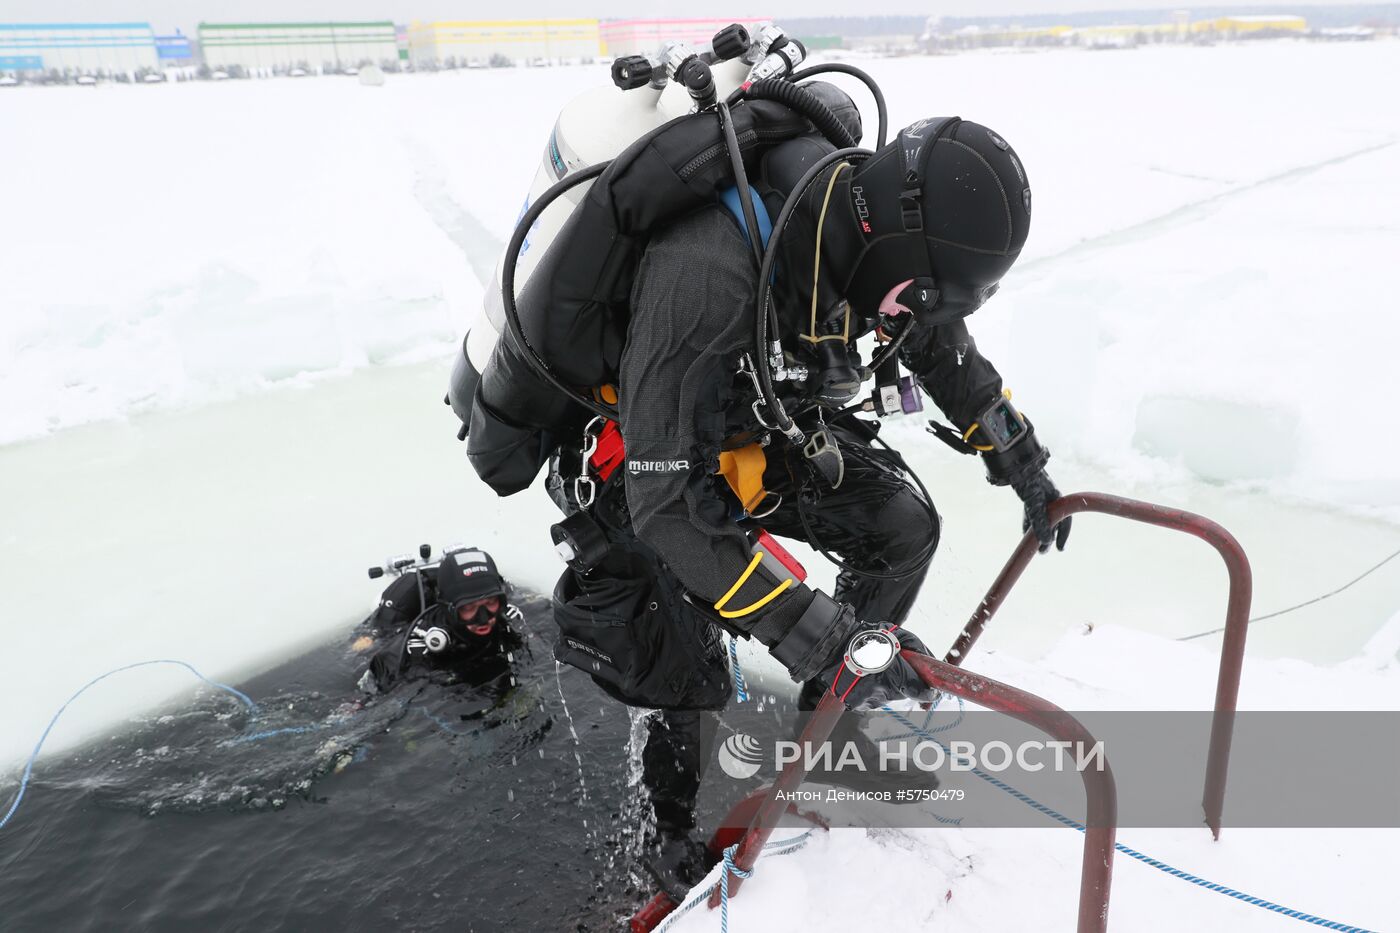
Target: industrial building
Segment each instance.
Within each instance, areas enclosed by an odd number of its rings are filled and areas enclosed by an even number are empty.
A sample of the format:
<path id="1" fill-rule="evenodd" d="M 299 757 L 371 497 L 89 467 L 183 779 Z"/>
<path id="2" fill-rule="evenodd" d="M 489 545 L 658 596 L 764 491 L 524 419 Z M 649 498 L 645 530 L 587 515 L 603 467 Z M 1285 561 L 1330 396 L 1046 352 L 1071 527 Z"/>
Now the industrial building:
<path id="1" fill-rule="evenodd" d="M 275 72 L 301 68 L 308 71 L 335 70 L 370 63 L 380 64 L 397 61 L 399 57 L 394 23 L 385 21 L 363 22 L 218 23 L 200 23 L 198 37 L 205 64 L 212 68 L 239 66 L 250 69 L 269 69 Z"/>
<path id="2" fill-rule="evenodd" d="M 159 63 L 154 31 L 149 23 L 136 23 L 78 23 L 0 24 L 0 72 L 53 71 L 93 74 L 155 70 Z"/>
<path id="3" fill-rule="evenodd" d="M 1235 38 L 1240 37 L 1258 37 L 1275 35 L 1302 34 L 1307 32 L 1307 23 L 1303 16 L 1271 14 L 1273 15 L 1241 15 L 1221 17 L 1193 22 L 1191 26 L 1191 32 L 1213 34 L 1223 37 Z"/>
<path id="4" fill-rule="evenodd" d="M 667 40 L 678 40 L 698 49 L 707 48 L 717 31 L 737 21 L 752 31 L 762 25 L 773 21 L 768 17 L 734 19 L 730 18 L 710 19 L 691 18 L 683 19 L 630 19 L 604 22 L 601 27 L 601 36 L 608 56 L 615 57 L 639 54 L 648 55 L 653 53 Z"/>
<path id="5" fill-rule="evenodd" d="M 575 62 L 593 60 L 605 54 L 600 39 L 599 21 L 595 19 L 541 19 L 537 20 L 470 21 L 441 21 L 411 24 L 408 30 L 409 56 L 416 66 L 431 66 L 449 61 L 485 65 L 494 60 L 508 59 L 513 62 Z"/>

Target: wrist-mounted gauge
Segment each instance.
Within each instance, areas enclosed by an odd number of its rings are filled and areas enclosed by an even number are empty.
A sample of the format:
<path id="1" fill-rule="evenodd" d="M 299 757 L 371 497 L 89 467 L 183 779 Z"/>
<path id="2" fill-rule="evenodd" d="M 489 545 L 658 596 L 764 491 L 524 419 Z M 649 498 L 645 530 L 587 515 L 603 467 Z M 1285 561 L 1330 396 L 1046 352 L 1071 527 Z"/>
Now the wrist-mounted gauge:
<path id="1" fill-rule="evenodd" d="M 983 452 L 1004 452 L 1021 441 L 1030 431 L 1028 422 L 1012 403 L 1008 392 L 997 399 L 982 412 L 964 434 L 964 440 Z"/>
<path id="2" fill-rule="evenodd" d="M 902 646 L 892 630 L 878 629 L 871 629 L 859 632 L 851 639 L 844 657 L 845 666 L 857 677 L 880 673 L 888 668 L 899 658 Z"/>

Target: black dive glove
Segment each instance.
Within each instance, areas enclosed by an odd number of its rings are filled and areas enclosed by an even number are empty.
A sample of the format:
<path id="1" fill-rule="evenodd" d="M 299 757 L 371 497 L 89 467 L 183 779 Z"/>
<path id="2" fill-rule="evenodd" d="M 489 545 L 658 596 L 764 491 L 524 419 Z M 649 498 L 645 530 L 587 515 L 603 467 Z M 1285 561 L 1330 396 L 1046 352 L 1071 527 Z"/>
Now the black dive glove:
<path id="1" fill-rule="evenodd" d="M 1058 525 L 1052 526 L 1048 513 L 1048 505 L 1061 496 L 1045 470 L 1041 470 L 1011 483 L 1012 487 L 1024 504 L 1023 532 L 1033 530 L 1039 542 L 1038 552 L 1045 553 L 1053 543 L 1058 551 L 1063 551 L 1071 530 L 1072 518 L 1067 516 Z"/>
<path id="2" fill-rule="evenodd" d="M 935 692 L 927 686 L 917 672 L 895 652 L 890 663 L 878 670 L 863 670 L 861 663 L 871 664 L 871 653 L 877 663 L 896 649 L 892 643 L 888 650 L 879 645 L 869 645 L 870 641 L 888 641 L 892 637 L 899 650 L 912 650 L 921 654 L 928 654 L 927 648 L 915 634 L 889 623 L 863 623 L 846 645 L 842 647 L 840 656 L 820 676 L 819 681 L 831 691 L 851 710 L 874 709 L 898 699 L 931 700 Z"/>
<path id="3" fill-rule="evenodd" d="M 979 416 L 963 438 L 974 435 L 985 443 L 975 448 L 982 451 L 989 482 L 994 485 L 1012 487 L 1024 504 L 1023 532 L 1033 530 L 1039 543 L 1039 552 L 1045 553 L 1053 543 L 1063 552 L 1071 529 L 1071 519 L 1067 517 L 1052 527 L 1048 514 L 1048 505 L 1060 496 L 1045 470 L 1050 454 L 1035 437 L 1035 427 L 1012 405 L 1008 393 L 997 397 Z"/>

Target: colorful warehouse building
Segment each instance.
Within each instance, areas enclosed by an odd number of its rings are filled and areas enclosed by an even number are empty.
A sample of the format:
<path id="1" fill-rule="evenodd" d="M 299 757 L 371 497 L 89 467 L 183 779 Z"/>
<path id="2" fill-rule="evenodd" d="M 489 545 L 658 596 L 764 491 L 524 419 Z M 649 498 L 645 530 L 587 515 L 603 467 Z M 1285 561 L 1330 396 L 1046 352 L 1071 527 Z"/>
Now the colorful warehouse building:
<path id="1" fill-rule="evenodd" d="M 451 60 L 472 64 L 487 64 L 493 60 L 567 62 L 594 60 L 605 54 L 600 39 L 599 21 L 595 19 L 539 19 L 530 20 L 414 22 L 408 29 L 409 54 L 415 64 L 439 63 Z"/>
<path id="2" fill-rule="evenodd" d="M 49 71 L 88 73 L 130 72 L 158 68 L 159 60 L 154 31 L 148 22 L 120 23 L 62 23 L 0 24 L 0 72 Z"/>
<path id="3" fill-rule="evenodd" d="M 296 68 L 334 70 L 371 63 L 379 64 L 399 60 L 395 25 L 389 20 L 364 22 L 213 23 L 200 23 L 198 37 L 205 64 L 212 68 L 226 68 L 234 65 L 278 71 Z"/>

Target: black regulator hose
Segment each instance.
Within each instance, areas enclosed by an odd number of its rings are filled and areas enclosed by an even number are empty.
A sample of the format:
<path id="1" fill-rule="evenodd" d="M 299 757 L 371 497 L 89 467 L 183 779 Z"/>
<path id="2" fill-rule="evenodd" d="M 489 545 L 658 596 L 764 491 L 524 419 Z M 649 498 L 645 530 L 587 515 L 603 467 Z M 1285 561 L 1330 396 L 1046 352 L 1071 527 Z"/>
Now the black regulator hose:
<path id="1" fill-rule="evenodd" d="M 902 344 L 912 331 L 914 326 L 912 315 L 905 318 L 901 326 L 884 345 L 879 347 L 873 355 L 869 368 L 873 371 L 877 370 L 897 353 Z"/>
<path id="2" fill-rule="evenodd" d="M 530 230 L 543 212 L 557 199 L 571 189 L 600 175 L 611 163 L 607 161 L 595 164 L 557 182 L 535 201 L 522 216 L 516 226 L 506 250 L 502 278 L 502 300 L 508 327 L 523 351 L 526 359 L 541 376 L 563 393 L 596 414 L 606 419 L 615 420 L 616 412 L 562 382 L 528 341 L 521 324 L 515 299 L 515 274 L 519 253 Z"/>
<path id="3" fill-rule="evenodd" d="M 743 164 L 741 149 L 734 129 L 728 103 L 720 102 L 717 106 L 735 180 L 736 192 L 740 192 L 741 209 L 744 219 L 749 241 L 754 257 L 755 269 L 761 267 L 764 254 L 764 245 L 752 201 L 746 170 Z M 775 333 L 778 329 L 778 322 L 775 309 L 770 306 L 768 310 L 770 317 L 768 325 Z"/>
<path id="4" fill-rule="evenodd" d="M 829 107 L 807 89 L 781 78 L 762 79 L 735 92 L 747 100 L 770 100 L 780 103 L 807 118 L 830 142 L 842 149 L 855 147 L 859 141 L 850 132 Z"/>
<path id="5" fill-rule="evenodd" d="M 765 405 L 776 420 L 776 427 L 790 437 L 795 433 L 799 433 L 773 389 L 768 353 L 769 308 L 771 300 L 773 274 L 783 233 L 797 206 L 804 198 L 807 191 L 826 170 L 840 161 L 869 158 L 873 152 L 853 146 L 836 150 L 822 157 L 809 168 L 790 193 L 773 225 L 760 269 L 755 310 L 755 354 L 754 366 Z"/>
<path id="6" fill-rule="evenodd" d="M 721 126 L 729 156 L 746 228 L 756 267 L 761 264 L 763 256 L 763 243 L 751 197 L 747 174 L 742 159 L 742 153 L 733 124 L 731 112 L 727 103 L 722 101 L 716 104 Z"/>
<path id="7" fill-rule="evenodd" d="M 878 116 L 878 127 L 876 149 L 883 147 L 887 141 L 888 121 L 886 102 L 882 91 L 871 75 L 859 68 L 842 62 L 830 62 L 811 66 L 793 73 L 788 79 L 793 82 L 803 81 L 824 74 L 834 73 L 845 74 L 856 78 L 865 84 L 874 99 Z"/>

